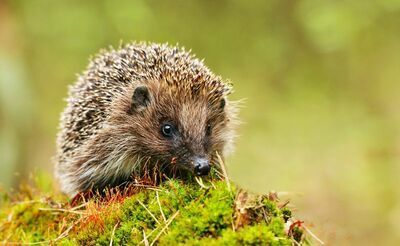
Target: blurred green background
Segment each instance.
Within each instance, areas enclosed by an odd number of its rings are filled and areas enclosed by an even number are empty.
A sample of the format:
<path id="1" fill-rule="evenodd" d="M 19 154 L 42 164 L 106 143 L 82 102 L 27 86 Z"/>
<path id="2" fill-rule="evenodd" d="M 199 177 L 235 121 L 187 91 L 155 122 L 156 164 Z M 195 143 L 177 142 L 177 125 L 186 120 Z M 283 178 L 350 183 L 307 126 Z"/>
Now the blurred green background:
<path id="1" fill-rule="evenodd" d="M 177 43 L 190 49 L 216 73 L 231 80 L 235 87 L 234 99 L 246 98 L 241 113 L 242 124 L 235 154 L 228 159 L 227 165 L 234 180 L 244 186 L 259 192 L 272 190 L 283 191 L 282 198 L 292 200 L 291 204 L 297 207 L 297 217 L 305 219 L 312 231 L 328 244 L 339 245 L 393 245 L 400 243 L 400 190 L 398 186 L 400 169 L 400 0 L 361 1 L 305 0 L 212 1 L 155 1 L 100 1 L 0 0 L 0 184 L 7 189 L 17 186 L 31 174 L 38 171 L 52 175 L 52 157 L 55 152 L 55 139 L 59 116 L 65 104 L 63 100 L 67 94 L 67 86 L 75 81 L 76 75 L 85 69 L 89 57 L 102 48 L 132 40 Z"/>

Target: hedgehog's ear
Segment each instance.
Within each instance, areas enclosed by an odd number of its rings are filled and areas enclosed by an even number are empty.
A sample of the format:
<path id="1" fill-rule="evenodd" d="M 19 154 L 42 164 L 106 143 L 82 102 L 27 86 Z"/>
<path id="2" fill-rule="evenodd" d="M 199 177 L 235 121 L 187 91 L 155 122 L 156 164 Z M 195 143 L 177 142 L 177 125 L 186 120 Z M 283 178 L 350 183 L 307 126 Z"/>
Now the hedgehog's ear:
<path id="1" fill-rule="evenodd" d="M 214 111 L 223 112 L 225 108 L 226 104 L 226 100 L 225 98 L 221 98 L 221 99 L 216 100 L 218 101 L 213 101 L 213 102 L 209 104 L 209 107 Z"/>
<path id="2" fill-rule="evenodd" d="M 145 86 L 138 86 L 134 91 L 132 97 L 131 108 L 131 112 L 139 112 L 145 108 L 150 104 L 150 94 L 148 88 Z"/>
<path id="3" fill-rule="evenodd" d="M 220 102 L 219 108 L 222 112 L 224 110 L 226 103 L 226 99 L 224 98 L 222 98 Z"/>

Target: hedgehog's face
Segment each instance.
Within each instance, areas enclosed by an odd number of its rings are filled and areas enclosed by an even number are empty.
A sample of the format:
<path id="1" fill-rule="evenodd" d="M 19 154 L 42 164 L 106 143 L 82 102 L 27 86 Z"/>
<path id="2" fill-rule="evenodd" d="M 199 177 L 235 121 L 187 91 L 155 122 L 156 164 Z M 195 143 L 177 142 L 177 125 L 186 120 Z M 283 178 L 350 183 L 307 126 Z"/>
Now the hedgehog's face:
<path id="1" fill-rule="evenodd" d="M 131 114 L 133 118 L 134 129 L 137 142 L 143 152 L 139 154 L 178 170 L 188 170 L 197 175 L 207 175 L 214 160 L 217 152 L 221 153 L 227 140 L 228 136 L 227 128 L 228 118 L 225 112 L 226 100 L 223 96 L 210 98 L 205 92 L 194 94 L 193 91 L 186 88 L 174 89 L 156 83 L 154 84 L 150 83 L 145 86 L 139 86 L 134 89 L 131 104 Z"/>

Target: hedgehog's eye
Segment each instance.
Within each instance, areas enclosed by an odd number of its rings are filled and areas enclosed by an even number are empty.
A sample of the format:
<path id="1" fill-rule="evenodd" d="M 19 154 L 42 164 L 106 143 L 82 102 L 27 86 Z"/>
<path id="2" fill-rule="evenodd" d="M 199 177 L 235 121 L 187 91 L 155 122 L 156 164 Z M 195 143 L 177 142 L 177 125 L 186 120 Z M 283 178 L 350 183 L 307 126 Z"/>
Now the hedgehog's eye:
<path id="1" fill-rule="evenodd" d="M 167 124 L 163 124 L 161 127 L 161 131 L 163 135 L 164 136 L 168 138 L 171 138 L 173 135 L 173 126 L 171 124 L 165 123 Z"/>
<path id="2" fill-rule="evenodd" d="M 209 136 L 211 135 L 212 127 L 210 123 L 209 122 L 206 126 L 206 135 Z"/>

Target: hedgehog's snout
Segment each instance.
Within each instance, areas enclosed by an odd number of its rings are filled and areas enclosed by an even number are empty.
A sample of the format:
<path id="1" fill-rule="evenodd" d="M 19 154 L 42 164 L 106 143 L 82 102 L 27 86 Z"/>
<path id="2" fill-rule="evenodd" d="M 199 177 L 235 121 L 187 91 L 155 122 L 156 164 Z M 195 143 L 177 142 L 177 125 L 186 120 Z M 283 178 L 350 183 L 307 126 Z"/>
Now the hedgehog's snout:
<path id="1" fill-rule="evenodd" d="M 210 166 L 209 160 L 206 158 L 202 158 L 198 157 L 194 159 L 194 171 L 195 175 L 200 176 L 208 175 L 210 171 L 211 167 Z"/>

